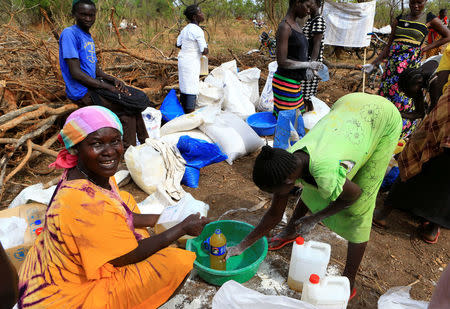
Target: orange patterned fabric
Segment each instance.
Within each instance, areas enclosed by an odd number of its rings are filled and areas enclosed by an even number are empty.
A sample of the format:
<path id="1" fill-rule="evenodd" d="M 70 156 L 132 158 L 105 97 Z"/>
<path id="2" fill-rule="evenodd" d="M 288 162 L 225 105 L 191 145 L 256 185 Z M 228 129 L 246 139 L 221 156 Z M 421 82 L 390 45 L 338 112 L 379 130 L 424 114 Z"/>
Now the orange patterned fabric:
<path id="1" fill-rule="evenodd" d="M 44 230 L 38 237 L 19 272 L 19 287 L 20 291 L 19 308 L 156 308 L 167 301 L 192 268 L 196 255 L 191 252 L 175 248 L 165 248 L 141 262 L 121 267 L 115 267 L 108 262 L 135 249 L 139 240 L 150 235 L 146 230 L 134 230 L 132 222 L 132 212 L 139 212 L 132 196 L 125 192 L 119 192 L 115 181 L 111 179 L 111 191 L 98 187 L 88 180 L 61 181 L 57 192 L 47 212 Z"/>

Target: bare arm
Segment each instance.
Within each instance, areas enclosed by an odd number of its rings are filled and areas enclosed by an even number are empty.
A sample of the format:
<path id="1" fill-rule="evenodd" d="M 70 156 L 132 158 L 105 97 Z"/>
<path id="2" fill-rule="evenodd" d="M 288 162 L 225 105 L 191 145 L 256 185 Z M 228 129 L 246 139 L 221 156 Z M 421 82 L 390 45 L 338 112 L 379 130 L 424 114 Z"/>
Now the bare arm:
<path id="1" fill-rule="evenodd" d="M 441 37 L 440 39 L 430 44 L 425 46 L 422 48 L 422 52 L 425 52 L 434 48 L 439 47 L 445 44 L 450 41 L 450 31 L 447 27 L 443 25 L 442 21 L 437 17 L 433 19 L 429 22 L 429 27 L 433 28 Z"/>
<path id="2" fill-rule="evenodd" d="M 301 224 L 299 232 L 301 234 L 305 234 L 309 232 L 316 224 L 324 219 L 329 217 L 339 212 L 355 203 L 359 198 L 361 196 L 362 192 L 361 188 L 355 183 L 347 179 L 346 180 L 343 189 L 337 200 L 331 203 L 327 207 L 320 211 L 310 216 L 301 218 L 297 220 L 296 225 Z"/>
<path id="3" fill-rule="evenodd" d="M 110 261 L 109 262 L 115 267 L 120 267 L 140 262 L 162 249 L 165 248 L 179 238 L 187 234 L 193 236 L 198 236 L 209 221 L 208 219 L 197 214 L 188 217 L 182 222 L 164 232 L 142 240 L 138 242 L 138 247 L 126 254 Z"/>
<path id="4" fill-rule="evenodd" d="M 265 214 L 257 226 L 236 246 L 239 254 L 244 251 L 259 239 L 265 235 L 277 225 L 281 220 L 287 205 L 289 195 L 287 194 L 282 195 L 274 194 L 272 199 L 272 203 L 269 209 Z"/>
<path id="5" fill-rule="evenodd" d="M 75 58 L 70 58 L 72 59 L 65 59 L 69 67 L 70 75 L 71 73 L 72 78 L 76 80 L 83 85 L 89 88 L 91 88 L 106 89 L 111 91 L 116 92 L 115 87 L 108 83 L 103 82 L 100 80 L 91 77 L 81 70 L 79 59 Z"/>
<path id="6" fill-rule="evenodd" d="M 133 213 L 133 224 L 135 228 L 137 228 L 154 227 L 159 217 L 159 215 L 149 214 L 141 214 Z"/>
<path id="7" fill-rule="evenodd" d="M 277 45 L 276 54 L 278 66 L 287 69 L 306 69 L 310 68 L 316 70 L 321 68 L 322 64 L 316 62 L 310 63 L 312 62 L 303 62 L 292 60 L 287 58 L 288 52 L 288 42 L 291 31 L 290 27 L 285 23 L 280 23 L 277 32 L 276 37 Z"/>
<path id="8" fill-rule="evenodd" d="M 396 28 L 398 23 L 397 19 L 394 19 L 394 20 L 391 25 L 391 33 L 389 37 L 388 41 L 381 53 L 378 56 L 372 63 L 373 66 L 376 66 L 385 59 L 389 56 L 390 49 L 392 44 L 394 40 Z"/>
<path id="9" fill-rule="evenodd" d="M 97 62 L 96 67 L 96 76 L 104 79 L 113 84 L 115 88 L 122 92 L 128 92 L 124 83 L 125 82 L 123 82 L 115 77 L 114 77 L 103 72 Z"/>

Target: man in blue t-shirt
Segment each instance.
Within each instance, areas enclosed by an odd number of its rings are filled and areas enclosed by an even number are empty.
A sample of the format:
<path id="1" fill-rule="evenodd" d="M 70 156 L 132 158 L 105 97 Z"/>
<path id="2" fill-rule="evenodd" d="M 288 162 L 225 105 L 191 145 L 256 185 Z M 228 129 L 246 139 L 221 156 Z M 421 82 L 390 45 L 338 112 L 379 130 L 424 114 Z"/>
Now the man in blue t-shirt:
<path id="1" fill-rule="evenodd" d="M 93 105 L 101 105 L 108 108 L 118 115 L 122 123 L 124 130 L 123 140 L 125 148 L 131 145 L 136 145 L 136 133 L 139 142 L 143 143 L 148 136 L 141 113 L 132 108 L 128 105 L 110 101 L 96 92 L 119 94 L 123 97 L 132 95 L 126 85 L 118 79 L 103 72 L 98 65 L 95 49 L 95 44 L 89 31 L 96 19 L 96 8 L 94 3 L 90 0 L 73 0 L 72 9 L 72 13 L 76 20 L 76 24 L 63 30 L 60 37 L 59 44 L 59 59 L 62 75 L 65 82 L 67 97 L 80 106 Z"/>

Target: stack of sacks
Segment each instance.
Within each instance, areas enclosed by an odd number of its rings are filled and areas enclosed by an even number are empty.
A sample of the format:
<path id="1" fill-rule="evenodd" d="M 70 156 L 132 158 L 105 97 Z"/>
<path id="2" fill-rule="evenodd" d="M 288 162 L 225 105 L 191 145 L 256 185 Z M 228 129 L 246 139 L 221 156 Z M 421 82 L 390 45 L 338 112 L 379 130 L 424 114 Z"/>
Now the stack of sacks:
<path id="1" fill-rule="evenodd" d="M 259 88 L 258 83 L 261 71 L 257 68 L 251 68 L 238 73 L 237 65 L 235 60 L 223 64 L 215 69 L 206 77 L 205 81 L 200 83 L 200 89 L 198 98 L 197 107 L 201 107 L 209 105 L 219 106 L 224 110 L 235 114 L 244 119 L 255 113 L 255 106 L 259 101 Z"/>

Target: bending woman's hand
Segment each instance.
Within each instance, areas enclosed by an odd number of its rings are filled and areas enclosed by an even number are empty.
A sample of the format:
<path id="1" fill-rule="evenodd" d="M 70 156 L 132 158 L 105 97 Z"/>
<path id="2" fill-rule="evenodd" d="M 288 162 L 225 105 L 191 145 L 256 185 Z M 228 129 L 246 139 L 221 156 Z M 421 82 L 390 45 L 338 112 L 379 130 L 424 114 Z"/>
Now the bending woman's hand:
<path id="1" fill-rule="evenodd" d="M 323 67 L 323 63 L 316 61 L 312 61 L 307 64 L 309 64 L 308 67 L 309 69 L 317 71 L 322 69 Z"/>
<path id="2" fill-rule="evenodd" d="M 295 222 L 295 226 L 300 225 L 300 226 L 297 230 L 297 234 L 301 235 L 301 236 L 309 234 L 310 231 L 315 227 L 318 222 L 316 218 L 313 216 L 306 216 L 301 218 Z"/>
<path id="3" fill-rule="evenodd" d="M 240 247 L 242 246 L 237 245 L 232 247 L 227 248 L 227 253 L 225 258 L 227 261 L 230 257 L 234 256 L 237 256 L 243 253 L 245 251 Z"/>

